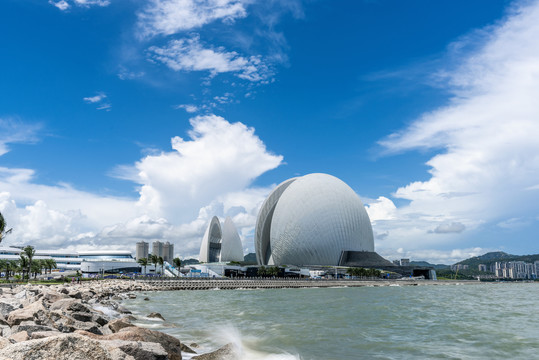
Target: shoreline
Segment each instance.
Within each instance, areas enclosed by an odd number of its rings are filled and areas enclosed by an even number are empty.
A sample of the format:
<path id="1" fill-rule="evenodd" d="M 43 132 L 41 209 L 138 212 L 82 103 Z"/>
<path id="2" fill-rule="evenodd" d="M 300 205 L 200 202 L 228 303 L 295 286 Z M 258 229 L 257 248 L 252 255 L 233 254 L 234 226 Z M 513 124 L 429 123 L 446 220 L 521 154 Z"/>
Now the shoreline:
<path id="1" fill-rule="evenodd" d="M 234 349 L 229 344 L 213 352 L 200 355 L 176 338 L 163 332 L 133 325 L 132 321 L 138 320 L 122 304 L 124 300 L 136 298 L 141 292 L 189 290 L 208 290 L 308 288 L 363 287 L 396 286 L 457 285 L 482 284 L 477 281 L 443 280 L 329 280 L 265 279 L 232 280 L 228 279 L 150 280 L 114 279 L 112 280 L 85 281 L 80 284 L 49 285 L 39 284 L 2 284 L 0 290 L 0 360 L 69 359 L 151 360 L 182 359 L 182 352 L 187 359 L 233 359 Z M 149 314 L 156 317 L 161 314 Z"/>

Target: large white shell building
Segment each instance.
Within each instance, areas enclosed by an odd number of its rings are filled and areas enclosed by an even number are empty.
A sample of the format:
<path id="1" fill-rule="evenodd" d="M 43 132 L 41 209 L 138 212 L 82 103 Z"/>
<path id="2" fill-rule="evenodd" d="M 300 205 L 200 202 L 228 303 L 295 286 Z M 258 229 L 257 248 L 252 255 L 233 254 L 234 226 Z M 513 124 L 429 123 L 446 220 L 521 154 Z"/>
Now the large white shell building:
<path id="1" fill-rule="evenodd" d="M 286 180 L 276 187 L 265 200 L 258 215 L 255 231 L 255 247 L 257 260 L 260 265 L 343 265 L 351 259 L 381 257 L 374 253 L 374 244 L 373 233 L 369 217 L 359 197 L 346 183 L 331 175 L 316 173 Z"/>
<path id="2" fill-rule="evenodd" d="M 199 261 L 206 263 L 238 261 L 243 261 L 244 259 L 241 239 L 240 238 L 236 228 L 230 217 L 226 218 L 222 228 L 218 218 L 215 215 L 211 220 L 205 232 L 200 249 Z"/>

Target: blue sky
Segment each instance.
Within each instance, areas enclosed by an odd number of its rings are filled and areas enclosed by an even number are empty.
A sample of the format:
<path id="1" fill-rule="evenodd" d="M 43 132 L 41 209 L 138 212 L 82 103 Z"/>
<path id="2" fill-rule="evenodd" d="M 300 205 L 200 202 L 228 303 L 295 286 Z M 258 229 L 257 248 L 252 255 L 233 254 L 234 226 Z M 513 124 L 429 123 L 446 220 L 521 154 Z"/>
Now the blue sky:
<path id="1" fill-rule="evenodd" d="M 448 263 L 496 249 L 518 254 L 538 253 L 539 207 L 539 109 L 536 105 L 539 89 L 539 1 L 383 1 L 129 0 L 7 0 L 0 3 L 0 210 L 15 231 L 5 239 L 7 245 L 32 244 L 40 248 L 83 249 L 91 247 L 133 249 L 136 241 L 168 240 L 175 243 L 177 256 L 196 256 L 204 228 L 213 215 L 232 216 L 239 228 L 246 253 L 253 251 L 253 230 L 259 205 L 275 185 L 291 177 L 321 171 L 341 178 L 360 195 L 372 219 L 377 251 L 390 259 L 402 257 Z"/>

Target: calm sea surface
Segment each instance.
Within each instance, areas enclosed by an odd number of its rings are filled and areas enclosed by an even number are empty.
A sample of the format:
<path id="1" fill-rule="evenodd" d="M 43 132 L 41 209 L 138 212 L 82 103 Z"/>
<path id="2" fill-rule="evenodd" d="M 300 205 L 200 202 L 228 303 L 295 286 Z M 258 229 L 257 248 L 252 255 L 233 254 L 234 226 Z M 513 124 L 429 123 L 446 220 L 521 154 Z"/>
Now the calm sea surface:
<path id="1" fill-rule="evenodd" d="M 244 359 L 436 359 L 539 359 L 539 283 L 517 283 L 463 285 L 341 288 L 282 289 L 276 290 L 228 290 L 148 292 L 149 301 L 144 301 L 141 293 L 137 299 L 125 301 L 125 305 L 138 316 L 145 316 L 154 310 L 165 316 L 166 322 L 144 318 L 136 324 L 163 331 L 177 337 L 187 344 L 195 342 L 201 346 L 199 352 L 209 351 L 231 342 L 240 348 Z"/>

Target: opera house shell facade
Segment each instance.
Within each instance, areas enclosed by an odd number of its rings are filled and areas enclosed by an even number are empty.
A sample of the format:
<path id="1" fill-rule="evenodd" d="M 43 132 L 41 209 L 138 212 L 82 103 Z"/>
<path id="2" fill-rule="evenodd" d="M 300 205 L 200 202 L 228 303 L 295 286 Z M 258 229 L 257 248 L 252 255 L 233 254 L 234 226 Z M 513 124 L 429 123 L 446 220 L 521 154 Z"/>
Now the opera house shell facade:
<path id="1" fill-rule="evenodd" d="M 199 262 L 210 263 L 219 262 L 240 261 L 244 260 L 242 245 L 238 232 L 230 217 L 226 218 L 222 228 L 218 218 L 215 215 L 211 220 L 205 233 L 202 241 L 199 258 Z"/>
<path id="2" fill-rule="evenodd" d="M 316 173 L 286 180 L 276 187 L 265 200 L 258 215 L 255 231 L 255 248 L 258 265 L 345 265 L 347 259 L 368 258 L 387 262 L 374 252 L 374 244 L 373 233 L 369 217 L 359 197 L 349 186 L 339 179 L 331 175 Z"/>

